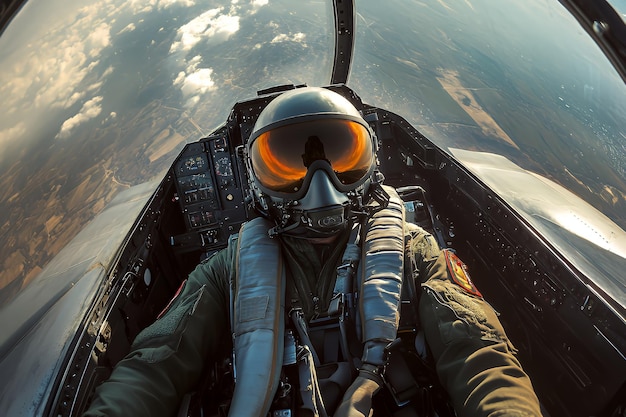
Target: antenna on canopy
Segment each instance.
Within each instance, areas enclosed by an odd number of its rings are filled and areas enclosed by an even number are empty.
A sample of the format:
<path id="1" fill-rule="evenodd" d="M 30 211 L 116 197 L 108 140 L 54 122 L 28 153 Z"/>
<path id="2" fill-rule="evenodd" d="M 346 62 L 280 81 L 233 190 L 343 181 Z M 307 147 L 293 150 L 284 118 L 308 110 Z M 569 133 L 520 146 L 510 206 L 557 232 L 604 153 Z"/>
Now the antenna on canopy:
<path id="1" fill-rule="evenodd" d="M 335 21 L 335 48 L 334 61 L 331 79 L 331 84 L 346 84 L 349 75 L 354 43 L 354 4 L 353 0 L 333 0 L 334 15 Z"/>

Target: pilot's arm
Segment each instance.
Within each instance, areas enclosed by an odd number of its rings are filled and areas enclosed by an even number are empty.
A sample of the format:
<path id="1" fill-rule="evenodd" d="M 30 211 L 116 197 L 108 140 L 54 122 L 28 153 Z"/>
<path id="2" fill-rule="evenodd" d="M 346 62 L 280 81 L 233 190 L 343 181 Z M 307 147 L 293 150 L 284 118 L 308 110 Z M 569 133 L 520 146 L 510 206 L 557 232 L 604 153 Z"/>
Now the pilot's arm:
<path id="1" fill-rule="evenodd" d="M 228 284 L 229 250 L 221 252 L 196 268 L 166 311 L 153 324 L 142 331 L 136 338 L 128 355 L 116 365 L 109 379 L 96 389 L 93 401 L 83 417 L 145 416 L 174 415 L 179 406 L 182 397 L 194 387 L 202 374 L 206 359 L 214 357 L 224 339 L 229 333 L 228 305 L 229 301 Z"/>
<path id="2" fill-rule="evenodd" d="M 422 232 L 412 243 L 411 249 L 414 253 L 422 282 L 419 309 L 421 324 L 436 362 L 436 368 L 440 381 L 449 394 L 458 417 L 503 416 L 535 417 L 541 415 L 539 403 L 529 378 L 514 355 L 515 350 L 508 339 L 493 309 L 482 297 L 467 274 L 461 261 L 451 251 L 440 251 L 433 237 Z"/>

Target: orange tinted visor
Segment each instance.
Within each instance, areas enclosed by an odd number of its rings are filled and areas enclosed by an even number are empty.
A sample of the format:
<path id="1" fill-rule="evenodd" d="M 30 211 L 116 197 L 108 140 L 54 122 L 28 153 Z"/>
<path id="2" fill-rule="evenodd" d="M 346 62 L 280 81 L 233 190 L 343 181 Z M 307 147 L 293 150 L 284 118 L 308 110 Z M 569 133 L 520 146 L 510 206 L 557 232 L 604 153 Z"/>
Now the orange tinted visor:
<path id="1" fill-rule="evenodd" d="M 285 193 L 293 193 L 300 190 L 310 165 L 319 160 L 328 162 L 341 185 L 348 186 L 358 183 L 370 172 L 374 158 L 373 142 L 369 132 L 363 125 L 353 121 L 341 119 L 324 119 L 287 125 L 262 133 L 252 144 L 250 150 L 251 163 L 255 175 L 261 185 L 270 190 Z"/>

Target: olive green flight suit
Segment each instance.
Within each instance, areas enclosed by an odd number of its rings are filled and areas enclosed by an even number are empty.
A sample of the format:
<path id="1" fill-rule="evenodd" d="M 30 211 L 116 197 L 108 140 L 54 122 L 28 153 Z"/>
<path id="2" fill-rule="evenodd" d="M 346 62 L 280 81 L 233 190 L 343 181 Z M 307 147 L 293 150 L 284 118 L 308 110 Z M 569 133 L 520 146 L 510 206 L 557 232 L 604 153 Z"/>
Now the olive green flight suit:
<path id="1" fill-rule="evenodd" d="M 436 362 L 437 373 L 444 388 L 448 391 L 459 417 L 541 416 L 540 407 L 528 376 L 523 371 L 492 307 L 479 296 L 471 294 L 453 280 L 444 255 L 430 234 L 411 224 L 406 254 L 413 258 L 418 271 L 415 278 L 407 275 L 405 279 L 419 279 L 415 286 L 421 286 L 419 309 L 421 325 Z M 236 242 L 231 242 L 228 247 L 202 263 L 191 273 L 181 292 L 159 319 L 137 336 L 128 355 L 116 366 L 110 378 L 98 387 L 90 407 L 83 417 L 146 416 L 174 416 L 184 394 L 193 390 L 208 363 L 231 353 L 224 348 L 230 345 L 230 298 L 229 281 L 235 277 Z M 283 247 L 292 283 L 287 296 L 309 291 L 320 305 L 311 302 L 312 297 L 301 302 L 307 317 L 314 316 L 316 308 L 327 308 L 336 272 L 347 237 L 342 237 L 340 242 L 326 247 L 283 237 Z"/>

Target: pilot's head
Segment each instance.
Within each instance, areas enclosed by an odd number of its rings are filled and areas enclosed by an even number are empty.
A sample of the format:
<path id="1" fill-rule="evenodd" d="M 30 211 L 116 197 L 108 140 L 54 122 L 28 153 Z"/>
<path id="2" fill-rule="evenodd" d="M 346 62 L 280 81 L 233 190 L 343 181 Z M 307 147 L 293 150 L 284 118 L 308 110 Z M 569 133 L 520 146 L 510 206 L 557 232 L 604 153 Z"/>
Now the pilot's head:
<path id="1" fill-rule="evenodd" d="M 275 232 L 309 238 L 327 237 L 335 234 L 345 228 L 351 215 L 351 209 L 360 208 L 376 168 L 376 142 L 372 131 L 357 109 L 344 97 L 327 89 L 306 87 L 289 91 L 280 95 L 267 105 L 258 118 L 247 144 L 247 166 L 253 198 L 258 210 L 276 222 Z"/>

